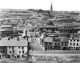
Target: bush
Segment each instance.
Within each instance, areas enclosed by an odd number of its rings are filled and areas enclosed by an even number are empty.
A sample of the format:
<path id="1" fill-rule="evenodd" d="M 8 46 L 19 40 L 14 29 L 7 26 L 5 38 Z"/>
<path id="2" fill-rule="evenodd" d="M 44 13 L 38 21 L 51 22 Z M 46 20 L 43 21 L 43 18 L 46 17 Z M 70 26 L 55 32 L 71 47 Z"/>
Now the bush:
<path id="1" fill-rule="evenodd" d="M 54 25 L 52 21 L 50 21 L 46 24 L 49 25 Z"/>

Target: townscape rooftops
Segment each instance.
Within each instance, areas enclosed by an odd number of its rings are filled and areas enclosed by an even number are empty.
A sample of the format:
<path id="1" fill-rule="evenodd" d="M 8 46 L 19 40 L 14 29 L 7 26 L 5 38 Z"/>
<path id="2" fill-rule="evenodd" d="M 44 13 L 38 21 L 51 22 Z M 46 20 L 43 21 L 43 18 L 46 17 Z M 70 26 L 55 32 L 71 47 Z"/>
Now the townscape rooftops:
<path id="1" fill-rule="evenodd" d="M 44 34 L 50 37 L 57 37 L 59 35 L 56 33 L 46 33 Z"/>
<path id="2" fill-rule="evenodd" d="M 44 37 L 44 42 L 53 42 L 53 38 L 51 37 L 46 37 L 45 39 Z"/>
<path id="3" fill-rule="evenodd" d="M 0 29 L 0 33 L 2 31 L 6 31 L 6 29 Z"/>
<path id="4" fill-rule="evenodd" d="M 4 37 L 6 38 L 2 38 L 0 41 L 0 46 L 27 46 L 27 39 L 26 39 L 19 37 L 19 40 L 16 39 L 18 38 L 15 38 L 8 40 L 8 37 Z"/>
<path id="5" fill-rule="evenodd" d="M 18 24 L 18 19 L 13 19 L 9 21 L 6 21 L 2 24 L 5 25 L 14 25 Z"/>
<path id="6" fill-rule="evenodd" d="M 69 40 L 80 40 L 79 37 L 73 37 L 71 38 L 70 36 Z"/>
<path id="7" fill-rule="evenodd" d="M 25 29 L 26 30 L 31 30 L 33 27 L 33 25 L 29 23 L 28 23 Z"/>
<path id="8" fill-rule="evenodd" d="M 63 37 L 59 40 L 62 42 L 68 42 L 68 38 L 64 37 Z"/>
<path id="9" fill-rule="evenodd" d="M 58 26 L 50 26 L 46 25 L 48 26 L 40 26 L 40 28 L 45 28 L 43 27 L 48 28 L 56 28 Z"/>

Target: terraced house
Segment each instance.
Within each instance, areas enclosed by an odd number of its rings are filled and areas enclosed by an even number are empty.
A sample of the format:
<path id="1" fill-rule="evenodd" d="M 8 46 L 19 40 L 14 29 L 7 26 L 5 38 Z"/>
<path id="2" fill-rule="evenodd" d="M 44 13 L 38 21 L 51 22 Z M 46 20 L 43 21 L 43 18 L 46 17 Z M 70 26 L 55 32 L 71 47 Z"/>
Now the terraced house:
<path id="1" fill-rule="evenodd" d="M 80 39 L 79 35 L 74 36 L 76 35 L 73 36 L 73 35 L 69 38 L 68 42 L 69 40 L 69 49 L 70 49 L 74 50 L 72 49 L 79 50 L 80 50 Z"/>
<path id="2" fill-rule="evenodd" d="M 19 39 L 15 38 L 11 39 L 8 39 L 6 36 L 5 38 L 1 38 L 0 43 L 0 58 L 25 58 L 25 57 L 27 54 L 27 40 L 23 38 L 19 37 Z"/>

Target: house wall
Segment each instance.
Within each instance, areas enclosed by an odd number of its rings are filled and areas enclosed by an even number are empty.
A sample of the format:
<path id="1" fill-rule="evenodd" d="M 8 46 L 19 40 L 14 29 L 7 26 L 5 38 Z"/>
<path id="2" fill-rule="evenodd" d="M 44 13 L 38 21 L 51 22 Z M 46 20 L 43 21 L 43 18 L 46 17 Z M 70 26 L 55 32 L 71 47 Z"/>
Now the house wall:
<path id="1" fill-rule="evenodd" d="M 53 50 L 54 46 L 53 37 L 46 37 L 43 39 L 44 45 L 45 50 Z"/>
<path id="2" fill-rule="evenodd" d="M 69 45 L 68 46 L 73 49 L 79 48 L 80 46 L 80 40 L 76 39 L 71 39 L 73 40 L 69 40 Z"/>
<path id="3" fill-rule="evenodd" d="M 6 46 L 0 46 L 0 58 L 6 57 L 7 53 L 7 50 Z"/>
<path id="4" fill-rule="evenodd" d="M 20 46 L 14 47 L 10 46 L 8 47 L 7 48 L 7 53 L 10 57 L 23 58 L 23 56 L 28 55 L 26 54 L 27 52 L 27 47 L 25 46 Z"/>

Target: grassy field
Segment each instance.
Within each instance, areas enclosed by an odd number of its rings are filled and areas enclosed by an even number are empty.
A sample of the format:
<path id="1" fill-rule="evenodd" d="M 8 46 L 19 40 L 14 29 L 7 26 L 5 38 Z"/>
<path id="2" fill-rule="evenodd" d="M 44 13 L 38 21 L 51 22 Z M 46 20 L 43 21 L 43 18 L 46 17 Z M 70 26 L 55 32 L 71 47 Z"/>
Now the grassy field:
<path id="1" fill-rule="evenodd" d="M 54 55 L 50 56 L 46 55 L 48 56 L 44 55 L 46 56 L 39 55 L 41 56 L 37 55 L 39 56 L 33 55 L 31 55 L 29 59 L 30 60 L 24 59 L 25 60 L 21 59 L 9 59 L 3 58 L 5 59 L 0 59 L 0 63 L 80 63 L 80 55 L 76 54 L 78 55 L 72 54 L 74 55 L 69 55 L 65 54 L 67 55 L 64 54 L 62 55 Z"/>
<path id="2" fill-rule="evenodd" d="M 0 60 L 0 63 L 80 63 L 80 60 L 76 60 L 66 61 L 40 61 L 32 62 L 25 60 L 26 61 L 15 60 L 17 61 L 11 60 Z"/>
<path id="3" fill-rule="evenodd" d="M 24 60 L 14 59 L 0 59 L 0 63 L 33 63 L 29 61 L 28 60 Z"/>

